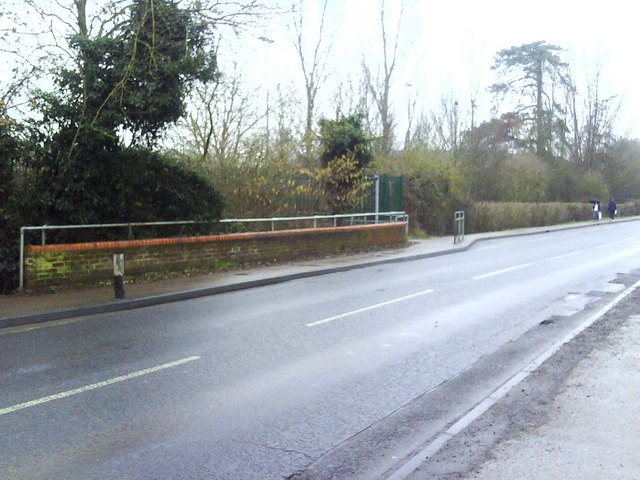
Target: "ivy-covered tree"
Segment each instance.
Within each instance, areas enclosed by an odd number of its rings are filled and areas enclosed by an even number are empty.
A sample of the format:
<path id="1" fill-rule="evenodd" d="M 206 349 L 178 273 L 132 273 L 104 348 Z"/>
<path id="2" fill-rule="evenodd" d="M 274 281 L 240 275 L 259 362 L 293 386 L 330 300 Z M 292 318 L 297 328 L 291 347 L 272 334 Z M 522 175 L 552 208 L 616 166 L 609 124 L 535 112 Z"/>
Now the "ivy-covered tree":
<path id="1" fill-rule="evenodd" d="M 21 221 L 20 211 L 17 207 L 19 197 L 16 185 L 16 170 L 21 150 L 21 146 L 11 121 L 0 114 L 0 294 L 5 293 L 16 280 L 17 274 L 15 259 L 18 255 L 18 247 L 19 229 Z"/>
<path id="2" fill-rule="evenodd" d="M 110 214 L 118 210 L 120 221 L 132 217 L 131 198 L 147 202 L 148 217 L 156 219 L 164 211 L 164 220 L 175 219 L 168 212 L 182 210 L 185 219 L 188 208 L 166 209 L 143 195 L 144 190 L 129 188 L 142 175 L 151 184 L 162 181 L 154 177 L 156 173 L 165 170 L 162 164 L 153 167 L 149 162 L 159 162 L 159 157 L 148 151 L 148 163 L 140 160 L 140 147 L 149 147 L 163 129 L 183 115 L 185 98 L 193 82 L 208 82 L 217 79 L 216 58 L 210 48 L 212 28 L 190 9 L 181 8 L 176 0 L 129 0 L 113 20 L 111 28 L 92 34 L 87 27 L 86 0 L 74 0 L 77 10 L 78 29 L 69 39 L 70 47 L 75 54 L 75 63 L 58 71 L 56 80 L 58 88 L 53 92 L 42 92 L 36 96 L 37 106 L 42 114 L 42 120 L 33 130 L 34 155 L 30 163 L 35 184 L 39 185 L 42 208 L 37 217 L 37 222 L 92 223 L 116 219 Z M 122 162 L 123 158 L 144 169 L 131 170 Z M 212 204 L 211 216 L 219 215 L 221 210 Z M 137 147 L 136 152 L 128 152 L 124 144 L 126 138 L 127 147 Z M 180 205 L 187 205 L 186 196 Z M 176 174 L 176 182 L 183 176 Z M 205 193 L 202 198 L 213 198 Z"/>
<path id="3" fill-rule="evenodd" d="M 164 127 L 180 118 L 184 112 L 184 101 L 190 87 L 195 81 L 207 82 L 215 80 L 217 73 L 216 58 L 212 44 L 211 26 L 195 15 L 192 10 L 180 7 L 175 0 L 132 0 L 113 28 L 106 33 L 91 34 L 87 27 L 85 0 L 76 0 L 78 32 L 70 37 L 69 43 L 76 60 L 74 67 L 63 69 L 58 76 L 59 93 L 42 95 L 44 109 L 50 119 L 63 120 L 60 124 L 75 130 L 70 150 L 77 148 L 85 134 L 104 138 L 108 142 L 116 138 L 118 133 L 126 131 L 131 139 L 153 140 Z"/>
<path id="4" fill-rule="evenodd" d="M 370 163 L 373 158 L 369 139 L 363 129 L 363 115 L 356 114 L 334 120 L 320 119 L 321 154 L 320 158 L 322 167 L 321 176 L 330 200 L 330 206 L 334 213 L 342 213 L 355 203 L 358 191 L 362 188 L 364 177 L 364 168 Z"/>
<path id="5" fill-rule="evenodd" d="M 363 121 L 363 115 L 359 114 L 341 117 L 337 120 L 320 119 L 319 123 L 320 127 L 321 147 L 322 148 L 320 157 L 322 166 L 326 167 L 330 161 L 339 158 L 353 155 L 357 168 L 362 169 L 368 165 L 373 158 L 373 154 L 370 145 L 371 142 L 364 130 Z"/>
<path id="6" fill-rule="evenodd" d="M 211 183 L 151 148 L 166 127 L 181 117 L 189 91 L 194 84 L 215 81 L 218 75 L 215 48 L 220 25 L 239 29 L 265 10 L 257 0 L 230 2 L 214 0 L 63 0 L 55 3 L 54 9 L 37 0 L 20 0 L 38 19 L 65 18 L 63 22 L 51 23 L 47 42 L 40 33 L 31 32 L 40 51 L 49 53 L 38 57 L 37 72 L 50 74 L 55 86 L 51 91 L 30 91 L 28 104 L 36 118 L 24 120 L 25 126 L 19 137 L 11 129 L 16 124 L 6 117 L 5 101 L 13 93 L 0 95 L 0 292 L 14 287 L 18 262 L 16 245 L 20 225 L 102 223 L 129 221 L 179 220 L 215 220 L 221 217 L 223 200 Z M 17 16 L 10 16 L 17 28 L 2 31 L 18 35 L 23 29 Z M 80 240 L 85 230 L 73 232 L 73 239 Z M 25 53 L 25 65 L 36 58 Z M 6 39 L 4 34 L 0 41 L 0 50 Z M 68 27 L 67 35 L 59 30 Z"/>

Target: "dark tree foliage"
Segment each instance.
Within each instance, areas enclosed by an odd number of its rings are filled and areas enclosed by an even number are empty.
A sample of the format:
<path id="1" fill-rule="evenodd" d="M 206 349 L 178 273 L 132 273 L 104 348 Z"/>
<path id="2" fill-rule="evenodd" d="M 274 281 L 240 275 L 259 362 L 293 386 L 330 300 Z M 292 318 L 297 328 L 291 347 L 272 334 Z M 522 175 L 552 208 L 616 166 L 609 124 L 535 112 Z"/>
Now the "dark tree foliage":
<path id="1" fill-rule="evenodd" d="M 75 67 L 58 70 L 54 92 L 36 92 L 33 99 L 42 119 L 31 122 L 24 145 L 19 145 L 14 132 L 9 132 L 5 123 L 0 123 L 0 279 L 0 292 L 15 287 L 18 267 L 17 245 L 20 225 L 50 225 L 164 221 L 177 220 L 218 220 L 222 214 L 223 202 L 219 193 L 209 182 L 148 148 L 166 126 L 180 118 L 184 111 L 184 101 L 192 82 L 206 82 L 216 78 L 216 59 L 209 44 L 210 28 L 189 10 L 183 9 L 173 0 L 132 0 L 124 22 L 107 36 L 90 38 L 85 28 L 68 40 L 76 56 Z M 92 231 L 81 231 L 51 234 L 50 241 L 83 241 Z M 125 148 L 120 138 L 126 138 L 131 147 Z"/>
<path id="2" fill-rule="evenodd" d="M 0 294 L 5 293 L 14 285 L 17 279 L 16 259 L 19 253 L 19 231 L 21 220 L 20 212 L 18 206 L 20 195 L 17 184 L 16 172 L 21 148 L 10 123 L 0 116 Z"/>
<path id="3" fill-rule="evenodd" d="M 373 155 L 370 146 L 370 141 L 363 130 L 363 115 L 353 115 L 335 120 L 321 119 L 319 123 L 321 134 L 321 160 L 325 190 L 328 195 L 333 213 L 343 213 L 350 209 L 356 200 L 358 190 L 362 185 L 364 178 L 363 169 L 371 162 Z"/>
<path id="4" fill-rule="evenodd" d="M 25 163 L 20 143 L 10 136 L 0 136 L 0 293 L 6 293 L 17 286 L 20 226 L 30 225 L 84 224 L 181 220 L 215 221 L 221 218 L 224 203 L 218 191 L 204 178 L 157 153 L 144 149 L 133 149 L 96 152 L 88 162 L 73 156 L 53 164 L 50 157 L 43 161 L 40 152 L 35 152 L 34 158 Z M 96 240 L 94 230 L 75 230 L 51 233 L 47 236 L 51 242 Z M 100 239 L 122 239 L 125 232 L 112 229 L 99 232 Z M 158 235 L 190 233 L 195 231 L 170 231 L 166 227 L 154 233 Z M 20 171 L 16 172 L 16 165 L 20 165 Z"/>
<path id="5" fill-rule="evenodd" d="M 133 0 L 124 22 L 111 35 L 92 38 L 82 29 L 70 39 L 70 46 L 76 52 L 77 68 L 62 69 L 57 79 L 58 89 L 53 93 L 42 93 L 36 98 L 44 119 L 34 130 L 32 142 L 36 147 L 31 166 L 42 203 L 34 220 L 40 223 L 102 223 L 116 221 L 187 220 L 201 214 L 202 201 L 211 201 L 209 218 L 221 215 L 220 197 L 211 185 L 167 162 L 147 149 L 124 149 L 118 136 L 124 131 L 130 142 L 153 140 L 167 124 L 175 121 L 183 114 L 185 96 L 194 81 L 210 81 L 217 75 L 215 56 L 210 53 L 208 27 L 189 10 L 181 9 L 174 0 Z M 200 195 L 188 195 L 195 190 Z"/>
<path id="6" fill-rule="evenodd" d="M 363 115 L 359 114 L 355 114 L 347 117 L 343 117 L 337 120 L 331 120 L 323 119 L 319 120 L 322 151 L 320 159 L 323 167 L 326 167 L 330 161 L 344 157 L 353 156 L 359 169 L 366 167 L 371 161 L 373 156 L 370 146 L 370 141 L 363 129 Z"/>
<path id="7" fill-rule="evenodd" d="M 123 116 L 125 127 L 145 135 L 155 135 L 163 126 L 180 118 L 184 112 L 184 98 L 189 84 L 196 80 L 206 82 L 214 79 L 217 73 L 216 58 L 207 42 L 207 28 L 205 24 L 197 21 L 189 10 L 180 9 L 174 0 L 138 0 L 134 4 L 130 22 L 118 40 L 122 53 L 114 67 L 120 71 L 121 81 L 114 86 L 113 99 Z"/>
<path id="8" fill-rule="evenodd" d="M 119 151 L 106 151 L 95 153 L 90 162 L 75 157 L 65 160 L 63 167 L 47 173 L 41 172 L 35 179 L 36 189 L 50 194 L 45 207 L 36 221 L 41 224 L 85 224 L 127 222 L 142 222 L 180 220 L 215 220 L 221 217 L 223 203 L 218 191 L 204 178 L 155 152 L 145 149 L 130 149 Z M 51 181 L 57 187 L 47 187 Z"/>
<path id="9" fill-rule="evenodd" d="M 184 112 L 184 101 L 191 84 L 196 81 L 208 82 L 214 80 L 217 74 L 215 52 L 209 43 L 208 26 L 196 18 L 191 11 L 181 8 L 172 0 L 134 0 L 127 19 L 112 35 L 93 38 L 82 31 L 69 39 L 70 46 L 77 56 L 76 68 L 61 70 L 57 80 L 58 86 L 57 93 L 40 95 L 41 107 L 48 121 L 56 121 L 62 128 L 74 129 L 70 151 L 75 150 L 84 135 L 91 135 L 108 144 L 116 140 L 119 129 L 126 129 L 134 139 L 154 140 L 165 126 L 179 119 Z"/>

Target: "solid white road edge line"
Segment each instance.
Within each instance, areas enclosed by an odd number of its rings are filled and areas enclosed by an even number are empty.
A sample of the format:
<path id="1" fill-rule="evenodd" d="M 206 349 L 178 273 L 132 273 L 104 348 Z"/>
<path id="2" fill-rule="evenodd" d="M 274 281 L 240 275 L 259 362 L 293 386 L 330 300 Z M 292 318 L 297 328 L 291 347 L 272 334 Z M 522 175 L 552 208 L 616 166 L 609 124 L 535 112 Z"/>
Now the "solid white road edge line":
<path id="1" fill-rule="evenodd" d="M 517 385 L 565 345 L 590 326 L 640 286 L 640 280 L 619 295 L 610 303 L 596 312 L 558 342 L 545 351 L 524 368 L 517 373 L 509 380 L 502 385 L 446 430 L 442 432 L 422 450 L 411 458 L 400 468 L 393 473 L 387 480 L 404 480 L 415 471 L 430 457 L 444 447 L 449 440 L 462 431 L 491 407 L 509 393 L 511 389 Z"/>
<path id="2" fill-rule="evenodd" d="M 312 327 L 330 322 L 336 320 L 360 313 L 377 308 L 399 302 L 434 292 L 433 288 L 423 291 L 412 294 L 366 307 L 327 318 L 317 321 L 306 324 L 307 327 Z"/>
<path id="3" fill-rule="evenodd" d="M 488 273 L 473 277 L 473 280 L 477 280 L 482 279 L 496 275 L 509 272 L 527 267 L 533 265 L 533 263 L 526 263 L 524 264 L 523 264 L 508 268 Z"/>
<path id="4" fill-rule="evenodd" d="M 135 372 L 122 376 L 117 377 L 104 381 L 45 397 L 8 407 L 0 409 L 0 416 L 20 410 L 56 400 L 62 399 L 68 397 L 111 385 L 138 377 L 181 365 L 190 362 L 200 359 L 202 357 L 196 356 L 190 357 Z"/>

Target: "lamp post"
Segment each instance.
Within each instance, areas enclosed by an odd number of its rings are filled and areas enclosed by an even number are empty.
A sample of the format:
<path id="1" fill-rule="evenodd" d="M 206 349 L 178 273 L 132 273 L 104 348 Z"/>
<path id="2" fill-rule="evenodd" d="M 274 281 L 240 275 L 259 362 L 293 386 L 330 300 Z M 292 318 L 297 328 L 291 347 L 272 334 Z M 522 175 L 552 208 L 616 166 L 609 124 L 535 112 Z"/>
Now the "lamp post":
<path id="1" fill-rule="evenodd" d="M 411 134 L 412 122 L 415 109 L 415 104 L 416 100 L 414 97 L 412 100 L 412 90 L 413 84 L 409 83 L 404 83 L 407 88 L 408 95 L 407 100 L 407 128 L 405 136 L 405 148 L 406 150 L 409 146 L 411 138 Z"/>
<path id="2" fill-rule="evenodd" d="M 266 56 L 267 60 L 266 77 L 267 81 L 266 104 L 266 147 L 265 152 L 267 157 L 269 156 L 270 146 L 270 97 L 270 50 L 268 47 Z M 261 36 L 257 39 L 268 45 L 275 43 L 274 40 L 264 36 Z"/>

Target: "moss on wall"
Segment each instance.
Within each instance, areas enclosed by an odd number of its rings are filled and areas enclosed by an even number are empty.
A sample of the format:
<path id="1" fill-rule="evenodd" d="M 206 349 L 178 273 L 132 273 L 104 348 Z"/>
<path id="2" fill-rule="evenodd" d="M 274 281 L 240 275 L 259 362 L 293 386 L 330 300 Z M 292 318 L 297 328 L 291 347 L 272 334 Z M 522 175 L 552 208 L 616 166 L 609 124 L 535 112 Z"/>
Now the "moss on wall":
<path id="1" fill-rule="evenodd" d="M 373 248 L 402 245 L 407 242 L 406 223 L 309 229 L 179 238 L 39 246 L 29 246 L 26 251 L 25 262 L 25 282 L 27 288 L 33 290 L 49 287 L 99 283 L 113 279 L 113 253 L 123 252 L 125 256 L 125 277 L 132 278 L 150 275 L 154 273 L 179 272 L 190 270 L 214 271 L 243 265 L 267 263 L 307 257 L 329 255 Z"/>

